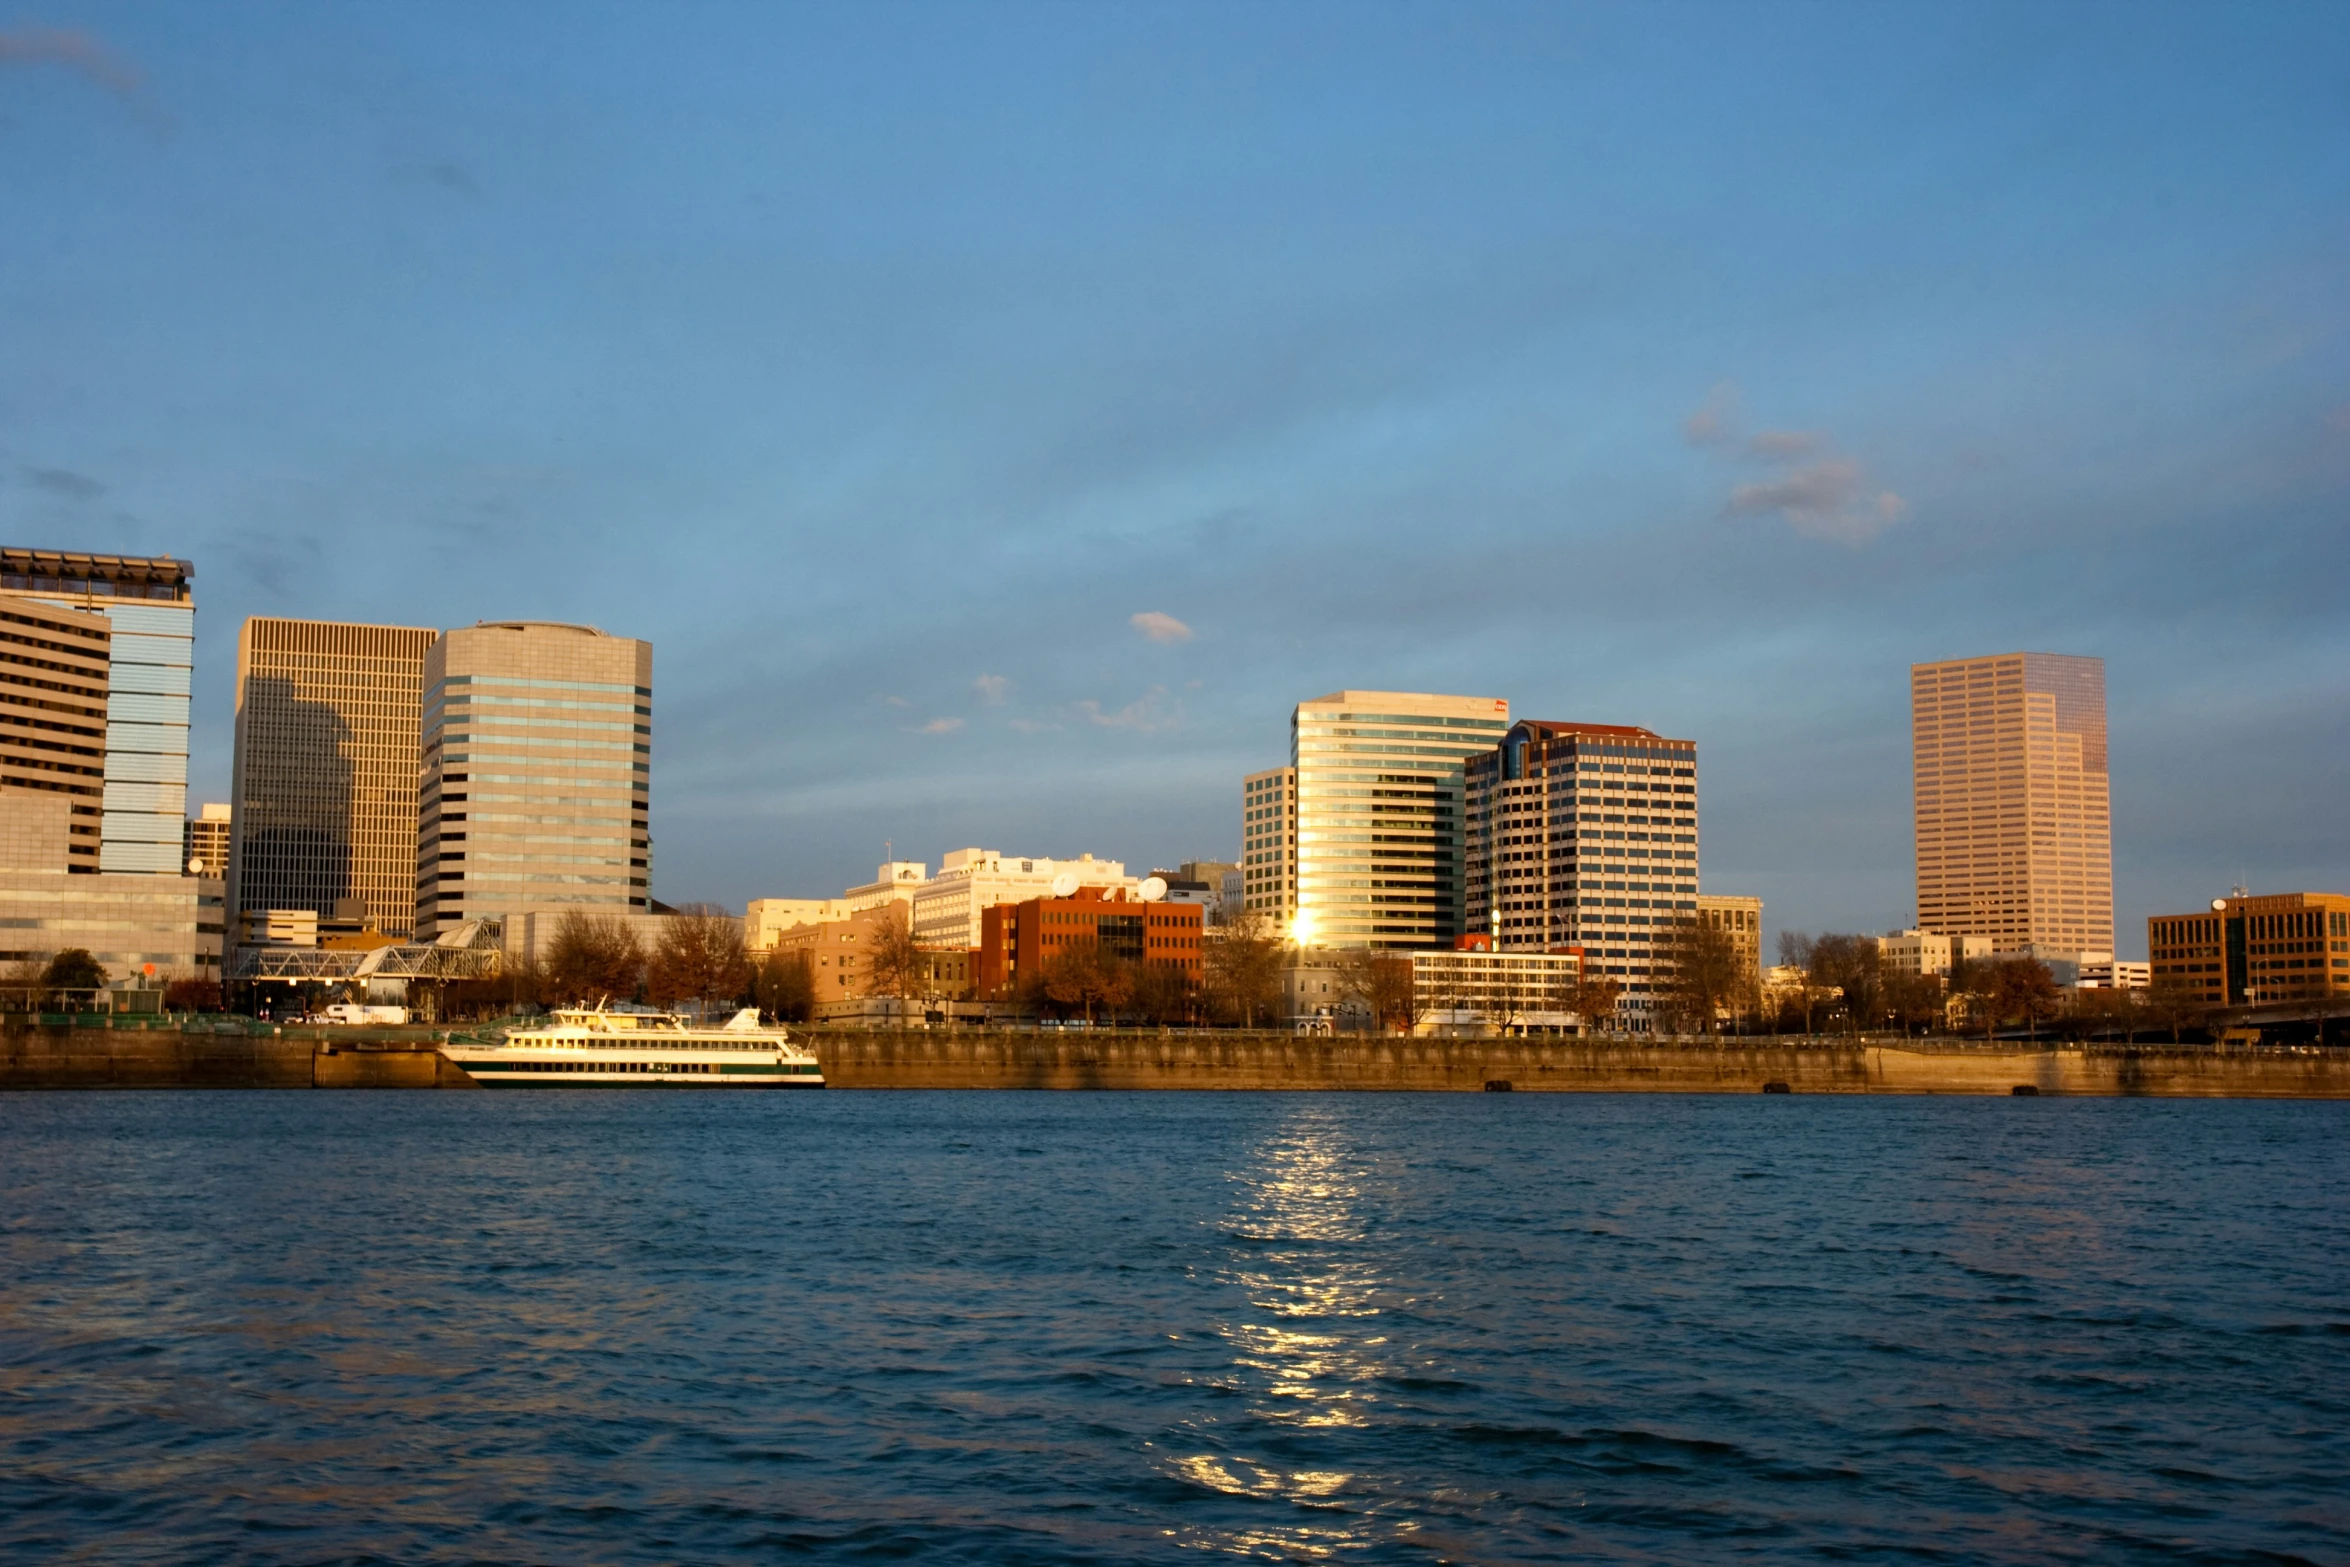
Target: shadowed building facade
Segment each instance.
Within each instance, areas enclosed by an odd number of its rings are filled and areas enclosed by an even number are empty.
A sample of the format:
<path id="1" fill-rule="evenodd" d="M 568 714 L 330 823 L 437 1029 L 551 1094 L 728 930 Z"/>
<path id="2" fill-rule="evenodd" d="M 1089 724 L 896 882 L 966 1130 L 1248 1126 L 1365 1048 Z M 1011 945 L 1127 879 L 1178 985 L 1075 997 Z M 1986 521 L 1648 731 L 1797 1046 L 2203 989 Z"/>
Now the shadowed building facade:
<path id="1" fill-rule="evenodd" d="M 1911 670 L 1918 925 L 1937 934 L 1988 936 L 1994 950 L 2112 954 L 2114 937 L 2104 665 L 2098 658 L 2021 653 L 1914 665 Z"/>
<path id="2" fill-rule="evenodd" d="M 232 921 L 249 911 L 299 908 L 330 916 L 344 900 L 356 900 L 377 930 L 407 936 L 413 919 L 423 661 L 437 634 L 432 629 L 253 618 L 239 630 L 229 887 Z"/>
<path id="3" fill-rule="evenodd" d="M 53 819 L 60 835 L 57 864 L 80 874 L 99 871 L 105 776 L 110 624 L 106 617 L 20 595 L 0 597 L 0 813 L 15 803 L 28 831 L 39 835 Z M 58 796 L 63 803 L 55 813 L 17 795 Z"/>
<path id="4" fill-rule="evenodd" d="M 572 907 L 589 914 L 650 912 L 649 807 L 652 645 L 588 627 L 540 622 L 484 623 L 442 634 L 425 656 L 418 836 L 414 875 L 417 938 L 427 940 L 471 918 Z"/>

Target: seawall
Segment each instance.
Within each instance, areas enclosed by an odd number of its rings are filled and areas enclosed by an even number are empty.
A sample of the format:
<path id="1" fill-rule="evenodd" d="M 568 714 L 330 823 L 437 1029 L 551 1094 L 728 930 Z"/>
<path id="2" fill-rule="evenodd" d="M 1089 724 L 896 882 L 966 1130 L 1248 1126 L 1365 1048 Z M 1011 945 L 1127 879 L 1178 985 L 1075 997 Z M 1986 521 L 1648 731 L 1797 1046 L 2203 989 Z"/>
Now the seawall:
<path id="1" fill-rule="evenodd" d="M 1516 1091 L 1755 1093 L 1775 1084 L 1792 1093 L 1997 1094 L 2301 1098 L 2350 1098 L 2350 1050 L 2279 1047 L 2226 1051 L 2165 1045 L 2036 1047 L 1941 1041 L 1884 1042 L 1793 1038 L 1699 1041 L 1456 1039 L 1227 1033 L 818 1032 L 808 1035 L 832 1087 L 847 1089 L 1098 1089 L 1476 1091 L 1504 1082 Z M 429 1032 L 120 1023 L 113 1027 L 20 1023 L 0 1030 L 0 1088 L 466 1088 L 474 1086 L 440 1058 Z"/>

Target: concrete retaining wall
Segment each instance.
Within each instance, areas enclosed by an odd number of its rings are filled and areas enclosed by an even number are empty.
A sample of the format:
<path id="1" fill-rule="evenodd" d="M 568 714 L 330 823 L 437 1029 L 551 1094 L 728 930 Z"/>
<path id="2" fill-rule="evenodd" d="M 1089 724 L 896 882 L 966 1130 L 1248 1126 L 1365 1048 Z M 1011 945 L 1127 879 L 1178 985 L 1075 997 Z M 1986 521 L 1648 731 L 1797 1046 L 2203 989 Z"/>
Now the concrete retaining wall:
<path id="1" fill-rule="evenodd" d="M 809 1036 L 835 1088 L 1225 1089 L 1268 1090 L 1479 1090 L 1502 1081 L 1519 1091 L 1755 1093 L 1774 1083 L 1794 1093 L 2011 1093 L 2020 1086 L 2043 1094 L 2350 1098 L 2350 1051 L 2272 1048 L 2228 1053 L 2164 1046 L 2022 1049 L 1947 1041 L 1900 1045 L 1814 1039 L 1642 1043 L 1622 1040 L 1457 1040 L 1356 1036 L 838 1032 Z M 22 1025 L 0 1032 L 0 1089 L 225 1087 L 418 1088 L 474 1086 L 440 1058 L 430 1037 L 337 1030 L 250 1034 L 126 1028 Z"/>

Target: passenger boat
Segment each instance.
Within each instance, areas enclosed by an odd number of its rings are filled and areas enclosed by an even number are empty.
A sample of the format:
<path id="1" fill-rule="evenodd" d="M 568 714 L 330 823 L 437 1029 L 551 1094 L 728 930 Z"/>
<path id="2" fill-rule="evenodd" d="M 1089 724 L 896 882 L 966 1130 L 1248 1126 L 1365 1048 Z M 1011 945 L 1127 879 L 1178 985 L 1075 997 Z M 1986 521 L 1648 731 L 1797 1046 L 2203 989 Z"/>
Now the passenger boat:
<path id="1" fill-rule="evenodd" d="M 791 1042 L 785 1028 L 761 1026 L 755 1009 L 743 1009 L 725 1024 L 704 1024 L 670 1013 L 609 1011 L 598 1009 L 558 1009 L 547 1027 L 510 1030 L 497 1042 L 451 1040 L 439 1052 L 481 1087 L 823 1088 L 825 1082 L 816 1056 Z"/>

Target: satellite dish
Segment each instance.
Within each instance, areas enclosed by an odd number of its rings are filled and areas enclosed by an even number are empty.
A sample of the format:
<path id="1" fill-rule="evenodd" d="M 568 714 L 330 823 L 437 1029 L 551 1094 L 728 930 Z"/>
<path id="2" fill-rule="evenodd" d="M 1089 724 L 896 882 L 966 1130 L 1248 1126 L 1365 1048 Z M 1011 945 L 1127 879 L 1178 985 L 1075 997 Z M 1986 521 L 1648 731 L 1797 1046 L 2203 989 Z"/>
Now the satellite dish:
<path id="1" fill-rule="evenodd" d="M 1138 889 L 1141 900 L 1147 903 L 1154 903 L 1164 899 L 1168 891 L 1168 883 L 1162 878 L 1154 875 L 1143 880 Z"/>
<path id="2" fill-rule="evenodd" d="M 187 864 L 188 873 L 192 875 L 202 875 L 204 868 L 204 861 L 199 857 L 194 857 L 189 860 Z"/>
<path id="3" fill-rule="evenodd" d="M 1078 889 L 1080 884 L 1078 876 L 1072 872 L 1062 872 L 1054 878 L 1050 885 L 1051 892 L 1054 897 L 1064 899 L 1071 897 Z"/>
<path id="4" fill-rule="evenodd" d="M 2227 900 L 2223 898 L 2214 898 L 2211 903 L 2211 908 L 2216 912 L 2224 912 L 2227 906 Z"/>

